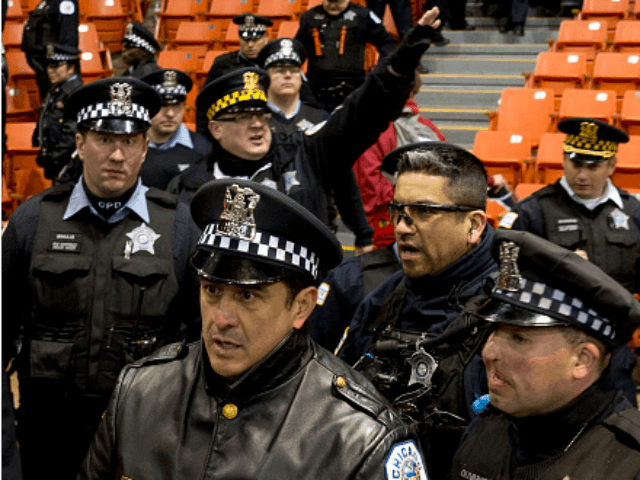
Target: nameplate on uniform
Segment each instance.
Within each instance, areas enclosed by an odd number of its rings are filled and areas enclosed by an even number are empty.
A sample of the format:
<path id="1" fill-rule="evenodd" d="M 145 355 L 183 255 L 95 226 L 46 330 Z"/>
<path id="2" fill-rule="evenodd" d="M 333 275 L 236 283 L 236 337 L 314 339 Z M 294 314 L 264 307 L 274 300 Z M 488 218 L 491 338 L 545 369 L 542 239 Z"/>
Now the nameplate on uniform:
<path id="1" fill-rule="evenodd" d="M 54 233 L 49 249 L 49 251 L 71 253 L 80 253 L 81 249 L 81 243 L 82 235 L 77 233 Z"/>
<path id="2" fill-rule="evenodd" d="M 572 219 L 558 219 L 557 224 L 558 232 L 562 232 L 577 231 L 580 229 L 577 217 Z"/>

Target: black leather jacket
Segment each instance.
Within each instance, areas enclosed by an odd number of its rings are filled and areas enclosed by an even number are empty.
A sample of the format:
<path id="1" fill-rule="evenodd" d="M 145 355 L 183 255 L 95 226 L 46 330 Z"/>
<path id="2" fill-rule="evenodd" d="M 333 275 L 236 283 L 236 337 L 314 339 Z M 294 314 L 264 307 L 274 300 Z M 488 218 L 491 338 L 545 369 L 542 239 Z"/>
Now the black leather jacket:
<path id="1" fill-rule="evenodd" d="M 232 385 L 228 385 L 211 370 L 201 342 L 187 346 L 174 344 L 123 370 L 111 401 L 78 479 L 193 479 L 204 478 L 227 479 L 384 479 L 386 468 L 390 476 L 413 464 L 405 462 L 411 449 L 421 459 L 413 429 L 405 425 L 367 380 L 326 351 L 310 342 L 308 334 L 294 330 L 275 350 Z"/>

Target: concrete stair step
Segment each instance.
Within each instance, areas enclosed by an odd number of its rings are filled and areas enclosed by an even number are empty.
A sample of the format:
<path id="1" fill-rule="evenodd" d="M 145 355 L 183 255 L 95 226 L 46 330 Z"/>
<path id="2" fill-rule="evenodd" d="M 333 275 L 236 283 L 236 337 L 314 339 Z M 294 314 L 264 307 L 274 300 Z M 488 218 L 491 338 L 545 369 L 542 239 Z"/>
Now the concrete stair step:
<path id="1" fill-rule="evenodd" d="M 500 86 L 501 88 L 514 87 L 522 87 L 524 84 L 524 78 L 522 74 L 497 74 L 493 75 L 489 74 L 455 74 L 429 73 L 421 76 L 423 85 L 433 86 L 436 85 L 450 85 L 454 84 L 459 86 L 482 87 L 488 86 L 489 87 Z"/>
<path id="2" fill-rule="evenodd" d="M 440 121 L 434 121 L 434 123 L 441 131 L 445 137 L 447 142 L 451 142 L 464 148 L 470 149 L 473 145 L 476 133 L 482 130 L 487 130 L 487 122 L 476 122 L 478 123 L 466 122 Z"/>
<path id="3" fill-rule="evenodd" d="M 430 86 L 423 86 L 420 91 L 416 96 L 416 102 L 421 105 L 429 106 L 434 105 L 468 108 L 482 108 L 487 109 L 496 107 L 502 91 L 502 87 L 481 89 L 455 85 L 434 87 Z"/>
<path id="4" fill-rule="evenodd" d="M 482 55 L 486 56 L 499 57 L 503 55 L 512 57 L 521 55 L 530 56 L 535 56 L 542 52 L 546 52 L 549 48 L 549 44 L 545 42 L 541 43 L 501 44 L 488 42 L 486 43 L 452 43 L 443 48 L 431 47 L 425 55 L 435 57 L 443 56 L 448 57 L 459 55 Z"/>
<path id="5" fill-rule="evenodd" d="M 455 122 L 470 122 L 474 123 L 487 124 L 488 119 L 487 112 L 493 109 L 485 108 L 475 108 L 465 107 L 453 108 L 449 106 L 432 106 L 428 107 L 421 107 L 420 111 L 422 115 L 434 122 L 448 121 Z"/>
<path id="6" fill-rule="evenodd" d="M 422 59 L 428 67 L 431 74 L 467 74 L 493 75 L 497 74 L 504 75 L 517 75 L 534 70 L 537 57 L 533 55 L 510 57 L 503 56 L 498 58 L 483 55 L 461 56 L 431 56 L 427 53 Z"/>

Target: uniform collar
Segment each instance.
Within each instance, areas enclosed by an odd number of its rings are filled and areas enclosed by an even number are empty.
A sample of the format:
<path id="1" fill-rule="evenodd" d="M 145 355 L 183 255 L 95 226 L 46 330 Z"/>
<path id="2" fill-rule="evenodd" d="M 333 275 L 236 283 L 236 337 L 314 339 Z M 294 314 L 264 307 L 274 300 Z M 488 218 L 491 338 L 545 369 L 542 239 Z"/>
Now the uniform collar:
<path id="1" fill-rule="evenodd" d="M 296 106 L 293 113 L 292 114 L 287 116 L 284 111 L 283 111 L 276 105 L 269 100 L 266 105 L 275 113 L 283 117 L 288 120 L 295 117 L 300 112 L 301 106 L 301 101 L 299 100 L 297 101 Z"/>
<path id="2" fill-rule="evenodd" d="M 586 208 L 591 211 L 610 200 L 617 205 L 620 209 L 624 208 L 623 202 L 618 190 L 613 185 L 609 179 L 607 179 L 607 183 L 603 195 L 595 199 L 586 200 L 581 198 L 572 190 L 567 181 L 565 175 L 558 181 L 573 201 L 584 206 Z"/>
<path id="3" fill-rule="evenodd" d="M 174 147 L 179 144 L 184 146 L 189 149 L 193 149 L 194 147 L 189 130 L 184 124 L 181 124 L 177 130 L 174 133 L 170 139 L 165 142 L 160 144 L 150 141 L 149 147 L 154 148 L 161 151 L 168 150 Z"/>
<path id="4" fill-rule="evenodd" d="M 144 222 L 149 223 L 150 219 L 146 199 L 146 193 L 149 189 L 141 183 L 140 177 L 138 178 L 136 188 L 129 201 L 107 220 L 106 223 L 113 224 L 120 222 L 123 219 L 131 212 L 135 213 Z M 63 216 L 63 220 L 67 220 L 75 215 L 85 208 L 89 208 L 90 212 L 94 215 L 103 220 L 104 219 L 95 209 L 91 204 L 82 186 L 83 176 L 81 176 L 79 180 L 75 185 L 70 197 L 68 205 Z"/>

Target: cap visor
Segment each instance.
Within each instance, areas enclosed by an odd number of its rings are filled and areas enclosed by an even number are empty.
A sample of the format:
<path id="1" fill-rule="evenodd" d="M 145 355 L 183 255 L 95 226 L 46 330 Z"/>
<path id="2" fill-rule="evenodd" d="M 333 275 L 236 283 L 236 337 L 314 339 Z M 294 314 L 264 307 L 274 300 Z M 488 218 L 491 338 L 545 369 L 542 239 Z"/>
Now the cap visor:
<path id="1" fill-rule="evenodd" d="M 574 152 L 572 153 L 567 153 L 569 159 L 573 161 L 586 164 L 590 164 L 601 163 L 610 159 L 602 156 L 583 154 Z"/>
<path id="2" fill-rule="evenodd" d="M 196 270 L 199 275 L 210 281 L 227 284 L 242 285 L 268 284 L 277 282 L 293 273 L 293 270 L 246 258 L 240 256 L 202 249 L 198 249 L 191 259 L 191 264 Z"/>
<path id="3" fill-rule="evenodd" d="M 475 314 L 487 322 L 504 324 L 525 327 L 540 327 L 569 326 L 570 322 L 563 322 L 549 316 L 528 310 L 506 303 L 497 300 L 493 300 L 479 309 Z"/>
<path id="4" fill-rule="evenodd" d="M 144 132 L 150 127 L 150 123 L 140 120 L 109 118 L 98 119 L 82 122 L 81 125 L 86 127 L 93 131 L 106 133 L 119 134 L 132 134 Z"/>

